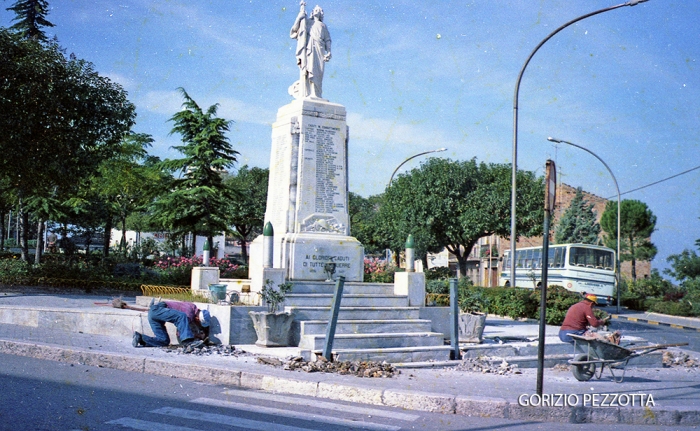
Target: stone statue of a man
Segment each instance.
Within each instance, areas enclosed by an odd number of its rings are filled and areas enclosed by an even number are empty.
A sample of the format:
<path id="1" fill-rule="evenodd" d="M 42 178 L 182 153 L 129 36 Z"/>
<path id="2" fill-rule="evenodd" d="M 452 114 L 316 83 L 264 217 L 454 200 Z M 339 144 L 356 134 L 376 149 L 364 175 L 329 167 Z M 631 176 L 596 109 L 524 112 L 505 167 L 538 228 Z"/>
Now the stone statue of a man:
<path id="1" fill-rule="evenodd" d="M 290 31 L 290 37 L 297 40 L 296 55 L 296 60 L 300 70 L 300 80 L 290 87 L 290 94 L 299 99 L 305 97 L 322 98 L 322 83 L 325 63 L 331 59 L 331 40 L 329 32 L 323 21 L 324 13 L 318 5 L 314 7 L 310 17 L 306 16 L 305 1 L 300 2 L 300 11 Z"/>

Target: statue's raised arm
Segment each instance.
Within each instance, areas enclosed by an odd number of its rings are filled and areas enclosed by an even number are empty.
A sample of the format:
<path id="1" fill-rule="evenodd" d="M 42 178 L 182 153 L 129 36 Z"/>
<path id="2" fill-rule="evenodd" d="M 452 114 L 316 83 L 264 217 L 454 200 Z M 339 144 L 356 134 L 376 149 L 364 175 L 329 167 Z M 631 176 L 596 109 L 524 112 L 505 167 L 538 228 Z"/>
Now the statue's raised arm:
<path id="1" fill-rule="evenodd" d="M 306 14 L 305 1 L 300 2 L 300 11 L 290 31 L 290 37 L 298 40 L 295 54 L 297 66 L 300 70 L 300 79 L 290 89 L 290 94 L 299 99 L 307 97 L 322 98 L 322 83 L 325 64 L 331 57 L 331 39 L 327 27 L 323 22 L 324 12 L 319 6 L 315 6 L 309 18 Z"/>

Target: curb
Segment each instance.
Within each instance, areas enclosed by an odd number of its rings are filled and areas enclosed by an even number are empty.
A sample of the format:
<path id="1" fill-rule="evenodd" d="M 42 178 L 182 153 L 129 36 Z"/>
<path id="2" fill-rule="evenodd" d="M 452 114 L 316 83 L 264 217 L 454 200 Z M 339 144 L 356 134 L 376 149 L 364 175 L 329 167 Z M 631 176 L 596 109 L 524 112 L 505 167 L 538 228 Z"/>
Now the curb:
<path id="1" fill-rule="evenodd" d="M 214 384 L 221 384 L 276 393 L 292 394 L 350 402 L 448 414 L 544 422 L 655 425 L 673 426 L 678 425 L 700 425 L 700 411 L 687 408 L 609 407 L 597 407 L 577 405 L 549 406 L 528 406 L 500 398 L 454 395 L 391 389 L 380 389 L 358 386 L 278 377 L 264 374 L 232 370 L 145 358 L 132 355 L 115 353 L 101 353 L 87 350 L 0 339 L 0 353 L 49 360 L 194 380 Z"/>
<path id="2" fill-rule="evenodd" d="M 647 324 L 652 325 L 668 327 L 679 329 L 695 331 L 700 332 L 700 328 L 692 326 L 688 326 L 671 323 L 663 322 L 657 320 L 653 320 L 645 318 L 641 318 L 629 316 L 615 314 L 611 314 L 613 319 L 626 320 L 632 322 L 638 322 Z"/>

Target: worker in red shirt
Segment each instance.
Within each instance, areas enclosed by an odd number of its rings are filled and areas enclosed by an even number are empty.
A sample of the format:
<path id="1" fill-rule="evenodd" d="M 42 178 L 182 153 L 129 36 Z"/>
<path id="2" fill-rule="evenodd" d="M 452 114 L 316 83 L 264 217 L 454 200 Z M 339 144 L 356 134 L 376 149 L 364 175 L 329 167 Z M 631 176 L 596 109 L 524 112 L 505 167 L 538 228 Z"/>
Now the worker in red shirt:
<path id="1" fill-rule="evenodd" d="M 598 327 L 609 324 L 610 316 L 604 319 L 597 319 L 594 314 L 594 306 L 597 302 L 597 297 L 593 294 L 584 294 L 584 299 L 569 308 L 559 332 L 559 337 L 561 341 L 573 344 L 574 340 L 568 335 L 583 335 L 586 331 L 588 326 L 594 327 Z"/>

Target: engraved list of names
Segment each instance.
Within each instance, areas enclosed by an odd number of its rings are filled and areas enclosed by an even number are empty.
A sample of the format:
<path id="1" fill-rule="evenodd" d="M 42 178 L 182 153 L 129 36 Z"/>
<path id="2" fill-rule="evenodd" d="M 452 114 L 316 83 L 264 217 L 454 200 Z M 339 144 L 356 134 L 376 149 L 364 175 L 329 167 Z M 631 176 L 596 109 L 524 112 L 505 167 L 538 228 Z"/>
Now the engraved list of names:
<path id="1" fill-rule="evenodd" d="M 341 198 L 339 190 L 339 184 L 344 176 L 344 164 L 338 162 L 338 153 L 335 142 L 340 129 L 337 127 L 315 124 L 309 124 L 305 129 L 306 138 L 308 143 L 315 143 L 316 153 L 316 183 L 315 212 L 328 214 L 338 211 L 343 211 L 345 206 L 344 199 Z"/>

